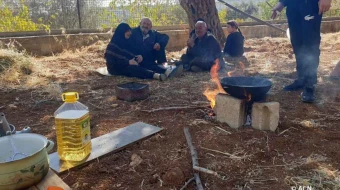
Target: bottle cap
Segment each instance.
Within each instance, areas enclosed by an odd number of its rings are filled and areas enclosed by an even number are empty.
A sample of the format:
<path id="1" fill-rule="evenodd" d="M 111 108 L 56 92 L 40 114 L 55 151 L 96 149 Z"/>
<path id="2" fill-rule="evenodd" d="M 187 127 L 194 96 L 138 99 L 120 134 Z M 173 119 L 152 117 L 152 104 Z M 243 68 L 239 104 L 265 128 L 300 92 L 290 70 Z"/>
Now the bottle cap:
<path id="1" fill-rule="evenodd" d="M 62 94 L 62 99 L 63 101 L 68 103 L 72 103 L 76 102 L 79 98 L 79 94 L 76 92 L 67 92 Z"/>

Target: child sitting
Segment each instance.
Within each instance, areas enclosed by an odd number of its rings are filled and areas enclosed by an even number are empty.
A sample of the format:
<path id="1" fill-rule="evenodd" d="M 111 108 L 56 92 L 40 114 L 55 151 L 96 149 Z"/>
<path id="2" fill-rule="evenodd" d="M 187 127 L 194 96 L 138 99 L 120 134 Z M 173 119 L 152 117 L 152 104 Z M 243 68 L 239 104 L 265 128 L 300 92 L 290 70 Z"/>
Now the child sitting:
<path id="1" fill-rule="evenodd" d="M 227 30 L 229 34 L 227 37 L 227 38 L 223 52 L 225 57 L 239 57 L 243 56 L 244 50 L 244 37 L 242 34 L 236 21 L 231 21 L 227 22 Z"/>

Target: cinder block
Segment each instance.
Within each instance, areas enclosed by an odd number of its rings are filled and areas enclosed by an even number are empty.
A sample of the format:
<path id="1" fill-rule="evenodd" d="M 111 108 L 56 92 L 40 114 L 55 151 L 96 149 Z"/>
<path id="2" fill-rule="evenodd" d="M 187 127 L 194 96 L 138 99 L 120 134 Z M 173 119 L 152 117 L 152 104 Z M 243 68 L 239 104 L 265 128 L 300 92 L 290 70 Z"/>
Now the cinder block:
<path id="1" fill-rule="evenodd" d="M 256 129 L 263 130 L 268 130 L 275 131 L 278 126 L 279 120 L 279 114 L 280 104 L 277 102 L 266 102 L 264 103 L 254 103 L 252 109 L 252 127 Z"/>
<path id="2" fill-rule="evenodd" d="M 245 121 L 245 101 L 233 97 L 229 95 L 223 94 L 218 94 L 216 97 L 216 102 L 215 111 L 217 118 L 218 121 L 223 123 L 227 123 L 230 127 L 234 128 L 238 128 L 244 125 Z"/>

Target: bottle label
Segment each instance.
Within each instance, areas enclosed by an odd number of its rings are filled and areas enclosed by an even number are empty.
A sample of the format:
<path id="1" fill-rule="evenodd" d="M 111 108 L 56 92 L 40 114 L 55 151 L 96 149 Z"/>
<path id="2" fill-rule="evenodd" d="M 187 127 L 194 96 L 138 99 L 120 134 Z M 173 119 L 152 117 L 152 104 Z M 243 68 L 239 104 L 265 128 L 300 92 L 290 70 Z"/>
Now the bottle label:
<path id="1" fill-rule="evenodd" d="M 84 118 L 81 122 L 80 120 L 82 135 L 82 145 L 84 146 L 90 142 L 91 141 L 90 130 L 90 119 L 91 118 L 88 117 Z"/>

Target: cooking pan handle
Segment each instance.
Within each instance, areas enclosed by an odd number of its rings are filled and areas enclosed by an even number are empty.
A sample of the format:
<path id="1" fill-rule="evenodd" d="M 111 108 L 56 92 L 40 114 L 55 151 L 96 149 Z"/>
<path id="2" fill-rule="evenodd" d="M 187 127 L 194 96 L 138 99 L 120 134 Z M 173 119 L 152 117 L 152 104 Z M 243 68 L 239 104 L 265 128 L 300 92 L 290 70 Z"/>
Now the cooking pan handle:
<path id="1" fill-rule="evenodd" d="M 54 142 L 50 140 L 46 140 L 48 141 L 46 146 L 46 150 L 48 154 L 51 150 L 52 150 L 54 146 Z"/>

